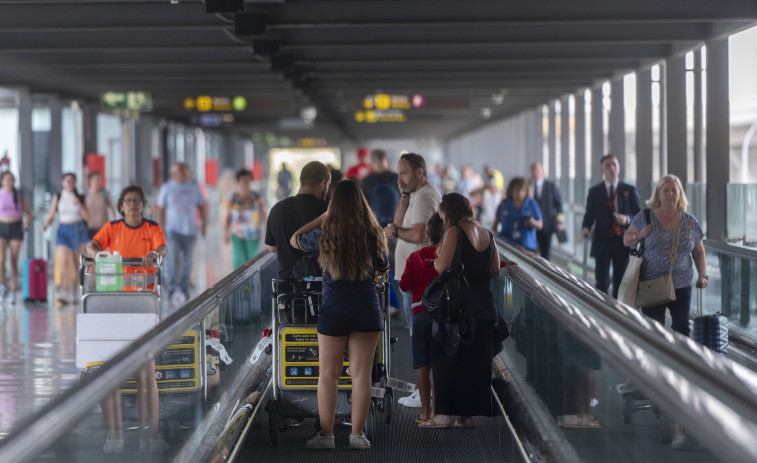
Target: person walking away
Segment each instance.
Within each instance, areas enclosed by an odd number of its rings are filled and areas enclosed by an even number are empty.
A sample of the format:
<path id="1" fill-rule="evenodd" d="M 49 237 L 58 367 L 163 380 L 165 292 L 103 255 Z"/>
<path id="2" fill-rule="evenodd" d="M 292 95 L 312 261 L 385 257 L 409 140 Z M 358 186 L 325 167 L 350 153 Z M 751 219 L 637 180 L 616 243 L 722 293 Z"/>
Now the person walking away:
<path id="1" fill-rule="evenodd" d="M 388 269 L 388 249 L 384 233 L 357 183 L 347 180 L 339 183 L 335 188 L 326 213 L 297 230 L 290 240 L 290 245 L 306 252 L 319 252 L 319 262 L 323 269 L 323 290 L 317 325 L 319 352 L 318 408 L 321 430 L 305 444 L 308 449 L 335 449 L 335 441 L 333 432 L 339 379 L 343 368 L 344 352 L 348 350 L 350 374 L 352 385 L 352 405 L 351 409 L 352 429 L 349 439 L 350 449 L 368 449 L 372 446 L 363 432 L 371 401 L 371 382 L 374 356 L 383 322 L 375 278 Z"/>
<path id="2" fill-rule="evenodd" d="M 248 169 L 242 169 L 236 173 L 236 177 L 239 187 L 239 191 L 233 194 L 228 203 L 227 212 L 224 222 L 224 239 L 226 244 L 232 241 L 233 257 L 233 269 L 236 269 L 258 254 L 260 239 L 266 218 L 263 202 L 259 194 L 251 190 L 252 174 Z"/>
<path id="3" fill-rule="evenodd" d="M 397 174 L 389 169 L 389 163 L 385 150 L 376 149 L 371 152 L 371 163 L 374 171 L 361 181 L 361 187 L 380 225 L 384 227 L 393 222 L 395 213 L 400 199 L 400 193 L 397 187 Z M 398 290 L 393 270 L 395 266 L 394 257 L 397 239 L 389 237 L 388 242 L 390 253 L 390 270 L 388 274 L 390 282 L 390 301 L 393 313 L 398 312 L 399 303 L 397 298 Z"/>
<path id="4" fill-rule="evenodd" d="M 328 167 L 319 161 L 311 161 L 304 166 L 300 174 L 300 188 L 296 195 L 282 200 L 273 206 L 267 219 L 265 242 L 269 250 L 277 255 L 279 273 L 279 277 L 284 278 L 292 277 L 296 262 L 301 261 L 301 276 L 321 276 L 321 270 L 317 263 L 301 260 L 307 254 L 301 250 L 290 246 L 289 242 L 291 237 L 299 228 L 320 216 L 327 210 L 327 204 L 325 198 L 328 192 L 331 179 Z"/>
<path id="5" fill-rule="evenodd" d="M 60 263 L 61 284 L 57 296 L 58 301 L 63 304 L 73 302 L 75 297 L 74 286 L 78 283 L 79 255 L 83 247 L 87 242 L 86 222 L 89 218 L 85 203 L 85 198 L 79 194 L 76 188 L 76 175 L 72 173 L 64 173 L 61 180 L 62 190 L 53 196 L 49 212 L 42 226 L 43 233 L 54 220 L 56 213 L 59 218 L 59 223 L 56 236 L 56 258 Z"/>
<path id="6" fill-rule="evenodd" d="M 208 212 L 207 203 L 197 183 L 190 180 L 190 169 L 185 163 L 179 162 L 173 165 L 171 169 L 172 179 L 165 183 L 160 189 L 156 203 L 158 207 L 159 217 L 159 222 L 166 235 L 169 257 L 165 266 L 166 280 L 168 284 L 168 292 L 169 300 L 177 307 L 182 305 L 189 299 L 190 279 L 194 247 L 197 233 L 196 215 L 195 211 L 199 211 L 200 219 L 200 233 L 203 238 L 206 234 Z"/>
<path id="7" fill-rule="evenodd" d="M 536 231 L 539 254 L 546 259 L 550 259 L 551 252 L 552 236 L 558 231 L 564 231 L 564 221 L 562 200 L 560 191 L 556 184 L 544 178 L 542 165 L 538 162 L 534 162 L 531 166 L 531 185 L 533 189 L 533 196 L 540 208 L 542 217 L 542 228 Z"/>
<path id="8" fill-rule="evenodd" d="M 401 196 L 400 201 L 394 216 L 394 221 L 385 227 L 386 238 L 397 238 L 395 253 L 395 278 L 403 274 L 406 261 L 411 253 L 418 250 L 427 245 L 426 223 L 434 213 L 441 199 L 441 195 L 437 189 L 428 182 L 425 159 L 420 155 L 413 152 L 401 155 L 397 164 L 398 186 Z M 402 304 L 408 328 L 412 336 L 412 292 L 402 292 Z"/>
<path id="9" fill-rule="evenodd" d="M 459 260 L 463 265 L 463 271 L 471 291 L 471 307 L 467 308 L 475 324 L 473 340 L 470 344 L 460 343 L 456 351 L 448 353 L 435 336 L 431 344 L 431 354 L 434 391 L 434 410 L 436 415 L 418 426 L 422 428 L 474 427 L 473 416 L 491 416 L 491 372 L 496 336 L 495 324 L 497 317 L 494 299 L 490 289 L 490 280 L 499 276 L 499 263 L 497 247 L 490 232 L 473 219 L 473 211 L 468 200 L 457 192 L 444 195 L 439 206 L 439 214 L 446 228 L 439 255 L 434 264 L 436 271 L 440 274 L 452 266 L 458 242 L 458 236 L 462 233 Z M 453 421 L 453 415 L 458 415 L 459 419 Z M 436 330 L 444 328 L 437 324 Z"/>
<path id="10" fill-rule="evenodd" d="M 108 222 L 110 217 L 116 217 L 116 212 L 113 203 L 107 190 L 102 187 L 102 175 L 97 170 L 89 173 L 87 177 L 88 183 L 88 192 L 85 198 L 85 204 L 90 216 L 87 221 L 87 237 L 91 240 L 104 224 Z"/>
<path id="11" fill-rule="evenodd" d="M 277 183 L 276 198 L 279 200 L 289 197 L 291 193 L 292 181 L 292 174 L 288 167 L 286 163 L 282 163 L 281 168 L 277 174 Z"/>
<path id="12" fill-rule="evenodd" d="M 666 175 L 659 180 L 652 196 L 646 205 L 651 209 L 650 218 L 651 224 L 647 224 L 644 211 L 638 213 L 634 216 L 628 229 L 623 236 L 623 245 L 630 247 L 636 246 L 644 239 L 644 259 L 641 266 L 639 280 L 644 281 L 655 279 L 669 273 L 675 289 L 675 301 L 654 306 L 641 308 L 643 314 L 664 326 L 666 307 L 670 312 L 672 323 L 672 329 L 688 337 L 691 299 L 692 294 L 693 266 L 695 266 L 698 274 L 695 281 L 696 288 L 706 288 L 708 284 L 708 276 L 706 272 L 706 255 L 702 240 L 704 235 L 696 217 L 686 211 L 689 204 L 679 178 L 674 175 Z M 673 448 L 682 448 L 686 441 L 681 423 L 674 423 Z M 677 248 L 674 243 L 676 230 L 678 230 Z"/>
<path id="13" fill-rule="evenodd" d="M 596 288 L 608 294 L 610 282 L 610 265 L 612 264 L 613 275 L 612 280 L 613 288 L 612 297 L 617 298 L 620 284 L 629 259 L 629 249 L 623 245 L 623 235 L 633 218 L 642 208 L 638 190 L 633 186 L 619 180 L 620 166 L 616 157 L 610 153 L 599 159 L 604 179 L 602 183 L 596 185 L 589 190 L 581 232 L 583 238 L 589 238 L 590 230 L 594 225 L 590 252 L 590 256 L 595 258 L 595 266 Z"/>
<path id="14" fill-rule="evenodd" d="M 0 301 L 15 303 L 15 294 L 18 288 L 18 260 L 24 237 L 24 232 L 28 230 L 32 217 L 31 210 L 27 199 L 20 191 L 15 188 L 15 176 L 9 171 L 5 171 L 0 176 Z M 6 258 L 10 250 L 10 281 L 6 278 Z"/>
<path id="15" fill-rule="evenodd" d="M 366 148 L 359 148 L 356 153 L 358 160 L 358 164 L 351 166 L 345 173 L 345 179 L 354 179 L 360 181 L 373 172 L 373 166 L 368 162 L 369 152 Z"/>
<path id="16" fill-rule="evenodd" d="M 428 284 L 438 276 L 434 264 L 437 257 L 437 249 L 441 242 L 444 231 L 444 224 L 438 213 L 434 213 L 427 223 L 427 234 L 431 245 L 412 253 L 408 258 L 400 282 L 400 288 L 404 291 L 411 291 L 413 295 L 412 311 L 413 323 L 412 348 L 413 368 L 418 370 L 417 378 L 418 388 L 418 400 L 422 411 L 416 418 L 417 423 L 425 422 L 433 416 L 432 398 L 433 394 L 433 383 L 431 373 L 431 363 L 430 348 L 432 340 L 432 318 L 423 308 L 421 298 Z M 416 406 L 411 396 L 403 403 L 401 398 L 400 403 L 407 406 Z"/>
<path id="17" fill-rule="evenodd" d="M 494 227 L 494 231 L 500 225 L 500 231 L 499 235 L 510 243 L 527 251 L 536 252 L 537 245 L 536 236 L 536 231 L 542 227 L 542 214 L 537 202 L 530 196 L 530 185 L 524 177 L 516 177 L 510 181 L 506 190 L 506 198 L 501 203 L 497 211 Z"/>

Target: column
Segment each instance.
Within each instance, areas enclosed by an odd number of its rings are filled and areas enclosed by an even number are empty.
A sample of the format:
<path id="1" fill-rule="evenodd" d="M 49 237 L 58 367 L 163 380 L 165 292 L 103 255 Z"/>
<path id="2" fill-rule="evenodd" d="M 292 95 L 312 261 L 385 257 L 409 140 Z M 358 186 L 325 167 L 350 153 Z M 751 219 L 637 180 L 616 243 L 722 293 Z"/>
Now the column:
<path id="1" fill-rule="evenodd" d="M 559 187 L 565 201 L 567 200 L 570 188 L 570 118 L 569 97 L 561 98 L 561 155 L 560 159 L 561 171 L 561 177 L 559 183 Z"/>
<path id="2" fill-rule="evenodd" d="M 551 101 L 548 105 L 548 156 L 544 167 L 545 171 L 545 177 L 555 179 L 556 171 L 556 124 L 555 101 Z"/>
<path id="3" fill-rule="evenodd" d="M 63 141 L 62 128 L 62 106 L 60 100 L 53 98 L 48 103 L 51 120 L 48 148 L 48 159 L 49 165 L 48 176 L 49 184 L 55 187 L 60 187 L 62 174 L 62 160 L 63 154 L 62 145 Z M 86 180 L 81 164 L 77 164 L 76 172 L 77 178 L 77 188 L 83 191 L 86 184 Z"/>
<path id="4" fill-rule="evenodd" d="M 574 198 L 570 199 L 575 203 L 580 204 L 584 204 L 587 193 L 586 186 L 586 141 L 585 137 L 586 127 L 585 100 L 584 89 L 578 91 L 575 97 L 575 164 L 576 174 L 574 192 Z M 569 199 L 565 197 L 566 192 L 563 192 L 563 200 L 567 202 Z"/>
<path id="5" fill-rule="evenodd" d="M 704 107 L 703 103 L 702 56 L 702 47 L 694 51 L 694 81 L 693 90 L 694 94 L 693 115 L 694 120 L 693 133 L 694 182 L 701 183 L 705 183 L 705 165 L 704 142 L 704 128 L 703 123 Z"/>
<path id="6" fill-rule="evenodd" d="M 642 199 L 650 198 L 651 194 L 653 153 L 652 106 L 651 79 L 651 71 L 649 67 L 641 70 L 637 71 L 636 86 L 636 169 L 637 187 Z"/>
<path id="7" fill-rule="evenodd" d="M 667 172 L 678 176 L 684 186 L 688 182 L 687 167 L 687 138 L 686 115 L 686 100 L 685 59 L 683 55 L 677 55 L 666 59 L 666 78 L 664 82 L 666 90 L 667 142 Z"/>
<path id="8" fill-rule="evenodd" d="M 602 87 L 599 85 L 591 90 L 592 94 L 591 107 L 591 156 L 590 160 L 591 164 L 591 183 L 598 183 L 602 178 L 601 167 L 599 162 L 602 156 L 606 154 L 604 143 L 604 139 L 602 113 Z"/>
<path id="9" fill-rule="evenodd" d="M 707 211 L 706 226 L 707 238 L 715 240 L 721 240 L 726 238 L 727 203 L 726 190 L 729 179 L 730 162 L 728 162 L 730 121 L 729 108 L 729 76 L 728 37 L 707 41 L 707 74 L 706 89 L 707 93 L 706 128 Z"/>
<path id="10" fill-rule="evenodd" d="M 609 117 L 609 133 L 610 153 L 614 154 L 618 161 L 621 168 L 621 179 L 624 175 L 623 172 L 626 167 L 625 125 L 624 91 L 623 78 L 621 77 L 611 81 L 611 107 Z"/>
<path id="11" fill-rule="evenodd" d="M 41 194 L 35 197 L 35 162 L 33 152 L 33 138 L 31 122 L 33 106 L 31 96 L 27 91 L 19 91 L 18 122 L 18 128 L 19 132 L 18 143 L 20 186 L 27 197 L 36 219 L 44 220 L 44 214 L 43 205 L 37 203 L 42 201 Z M 34 220 L 30 227 L 30 232 L 25 242 L 26 256 L 41 256 L 41 241 L 39 237 L 41 221 Z M 35 243 L 40 243 L 39 248 L 35 248 Z"/>

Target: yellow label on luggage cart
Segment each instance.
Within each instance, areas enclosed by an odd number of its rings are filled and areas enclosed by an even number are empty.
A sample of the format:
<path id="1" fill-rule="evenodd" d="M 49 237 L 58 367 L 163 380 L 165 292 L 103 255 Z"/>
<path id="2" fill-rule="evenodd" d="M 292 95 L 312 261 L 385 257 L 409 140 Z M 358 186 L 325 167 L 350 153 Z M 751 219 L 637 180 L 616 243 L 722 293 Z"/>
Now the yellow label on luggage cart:
<path id="1" fill-rule="evenodd" d="M 287 327 L 281 329 L 279 333 L 280 347 L 280 384 L 282 389 L 313 389 L 317 388 L 319 372 L 319 349 L 316 327 Z M 347 355 L 345 351 L 342 372 L 337 385 L 341 389 L 351 389 L 351 379 L 349 375 L 349 364 Z"/>
<path id="2" fill-rule="evenodd" d="M 166 349 L 155 361 L 155 373 L 159 392 L 175 391 L 188 392 L 198 390 L 202 384 L 200 361 L 204 359 L 204 355 L 200 358 L 200 341 L 199 332 L 190 329 Z M 126 382 L 122 388 L 122 392 L 136 392 L 136 384 L 133 379 Z"/>

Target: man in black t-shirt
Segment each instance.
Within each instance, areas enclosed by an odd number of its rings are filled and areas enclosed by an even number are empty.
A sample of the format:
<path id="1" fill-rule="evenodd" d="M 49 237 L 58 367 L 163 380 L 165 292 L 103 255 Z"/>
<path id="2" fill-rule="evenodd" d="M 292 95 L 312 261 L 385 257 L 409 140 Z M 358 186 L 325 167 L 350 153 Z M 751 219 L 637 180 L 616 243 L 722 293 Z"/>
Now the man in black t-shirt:
<path id="1" fill-rule="evenodd" d="M 306 254 L 293 248 L 289 244 L 290 237 L 302 226 L 326 212 L 327 206 L 325 199 L 330 183 L 330 173 L 328 168 L 322 163 L 314 161 L 304 165 L 300 175 L 300 188 L 297 195 L 282 200 L 273 206 L 268 217 L 265 242 L 271 252 L 277 253 L 280 277 L 291 277 L 296 262 Z M 320 275 L 321 271 L 316 262 L 312 261 L 308 267 L 308 274 Z"/>

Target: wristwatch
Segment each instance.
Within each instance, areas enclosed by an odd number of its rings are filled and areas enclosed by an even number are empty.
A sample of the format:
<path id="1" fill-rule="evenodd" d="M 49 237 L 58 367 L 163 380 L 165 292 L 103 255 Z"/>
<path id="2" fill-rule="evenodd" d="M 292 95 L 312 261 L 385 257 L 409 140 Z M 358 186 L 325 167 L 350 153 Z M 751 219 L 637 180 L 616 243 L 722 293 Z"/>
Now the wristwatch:
<path id="1" fill-rule="evenodd" d="M 700 274 L 699 277 L 700 278 L 702 278 L 706 280 L 707 281 L 709 281 L 709 279 L 708 275 L 704 274 Z"/>
<path id="2" fill-rule="evenodd" d="M 398 238 L 398 228 L 394 228 L 392 231 L 392 235 L 394 238 Z"/>

